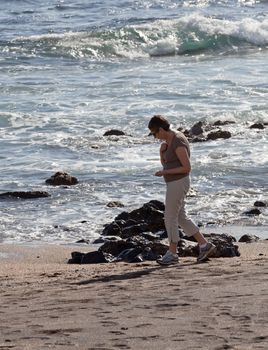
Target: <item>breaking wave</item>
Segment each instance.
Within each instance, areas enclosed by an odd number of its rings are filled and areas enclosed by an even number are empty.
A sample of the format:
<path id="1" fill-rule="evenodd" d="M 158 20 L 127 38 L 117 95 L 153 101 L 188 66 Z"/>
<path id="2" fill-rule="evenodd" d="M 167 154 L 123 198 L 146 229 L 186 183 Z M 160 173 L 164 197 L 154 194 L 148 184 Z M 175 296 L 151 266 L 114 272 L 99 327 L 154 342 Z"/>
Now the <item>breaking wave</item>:
<path id="1" fill-rule="evenodd" d="M 75 33 L 71 32 L 60 34 L 48 34 L 25 37 L 19 37 L 9 42 L 0 42 L 0 49 L 8 55 L 12 54 L 29 57 L 44 56 L 49 56 L 73 58 L 90 58 L 100 61 L 104 59 L 121 58 L 131 59 L 154 56 L 196 54 L 203 52 L 227 53 L 257 47 L 267 48 L 268 42 L 268 20 L 245 19 L 238 21 L 210 18 L 196 14 L 172 20 L 158 20 L 150 23 L 129 25 L 119 28 L 107 28 Z"/>

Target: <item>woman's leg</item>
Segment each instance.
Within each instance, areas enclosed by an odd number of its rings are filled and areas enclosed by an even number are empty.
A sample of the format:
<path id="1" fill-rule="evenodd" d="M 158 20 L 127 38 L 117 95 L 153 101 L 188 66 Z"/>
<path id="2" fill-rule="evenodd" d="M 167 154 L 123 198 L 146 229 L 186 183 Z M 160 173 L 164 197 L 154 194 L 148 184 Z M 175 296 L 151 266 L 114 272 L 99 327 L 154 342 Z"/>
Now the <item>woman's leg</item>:
<path id="1" fill-rule="evenodd" d="M 180 185 L 181 179 L 176 181 L 168 182 L 166 191 L 165 212 L 164 218 L 165 220 L 165 225 L 168 236 L 169 242 L 169 250 L 173 253 L 177 253 L 177 244 L 180 239 L 179 232 L 178 224 L 179 225 L 178 219 L 178 215 L 182 206 L 183 206 L 185 194 L 184 195 L 185 190 Z"/>

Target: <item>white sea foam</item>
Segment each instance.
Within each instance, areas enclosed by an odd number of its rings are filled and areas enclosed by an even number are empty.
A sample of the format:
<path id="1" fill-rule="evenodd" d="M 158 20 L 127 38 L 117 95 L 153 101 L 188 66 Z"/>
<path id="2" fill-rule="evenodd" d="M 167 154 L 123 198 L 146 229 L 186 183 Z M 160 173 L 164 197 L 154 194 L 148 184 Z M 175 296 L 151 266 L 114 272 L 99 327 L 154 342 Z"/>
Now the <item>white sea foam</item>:
<path id="1" fill-rule="evenodd" d="M 245 18 L 239 21 L 234 21 L 207 17 L 197 13 L 177 19 L 167 20 L 158 20 L 146 24 L 128 25 L 119 29 L 97 30 L 90 32 L 67 32 L 63 34 L 50 34 L 34 35 L 27 37 L 23 36 L 19 37 L 12 41 L 15 44 L 22 42 L 34 45 L 38 44 L 38 48 L 29 46 L 29 51 L 35 54 L 39 52 L 44 54 L 63 55 L 69 55 L 73 57 L 90 57 L 100 59 L 114 57 L 136 58 L 150 56 L 161 56 L 179 54 L 190 51 L 201 50 L 214 50 L 226 46 L 230 46 L 230 48 L 247 43 L 258 46 L 266 46 L 268 43 L 268 19 L 258 20 L 249 18 Z M 25 45 L 23 49 L 25 52 Z"/>

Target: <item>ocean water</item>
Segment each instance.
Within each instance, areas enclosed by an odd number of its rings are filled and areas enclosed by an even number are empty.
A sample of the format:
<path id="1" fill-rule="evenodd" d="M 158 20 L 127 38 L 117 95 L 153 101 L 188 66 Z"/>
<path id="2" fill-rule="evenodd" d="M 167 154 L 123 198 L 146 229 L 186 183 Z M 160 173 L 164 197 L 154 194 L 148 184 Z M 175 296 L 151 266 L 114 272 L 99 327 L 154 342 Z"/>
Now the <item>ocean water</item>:
<path id="1" fill-rule="evenodd" d="M 129 211 L 152 199 L 164 200 L 165 186 L 163 180 L 152 175 L 160 168 L 158 156 L 159 143 L 148 136 L 147 124 L 153 114 L 165 114 L 175 127 L 189 128 L 198 121 L 213 123 L 218 120 L 230 120 L 234 122 L 221 128 L 231 131 L 232 138 L 192 144 L 192 181 L 193 195 L 189 196 L 187 209 L 192 218 L 201 225 L 229 226 L 234 225 L 254 228 L 268 239 L 268 209 L 263 207 L 261 215 L 250 217 L 242 213 L 252 208 L 256 200 L 268 201 L 268 126 L 263 130 L 248 128 L 255 122 L 268 123 L 268 2 L 264 0 L 150 0 L 80 1 L 66 0 L 0 1 L 0 27 L 1 31 L 0 50 L 0 192 L 43 190 L 52 194 L 48 199 L 24 200 L 0 200 L 0 242 L 57 242 L 70 243 L 82 238 L 93 240 L 99 236 L 104 224 L 109 222 L 123 210 Z M 78 178 L 80 184 L 68 188 L 47 186 L 44 181 L 57 171 L 65 171 Z M 127 136 L 106 138 L 102 135 L 109 129 L 123 130 Z M 108 201 L 121 201 L 126 208 L 107 208 Z"/>

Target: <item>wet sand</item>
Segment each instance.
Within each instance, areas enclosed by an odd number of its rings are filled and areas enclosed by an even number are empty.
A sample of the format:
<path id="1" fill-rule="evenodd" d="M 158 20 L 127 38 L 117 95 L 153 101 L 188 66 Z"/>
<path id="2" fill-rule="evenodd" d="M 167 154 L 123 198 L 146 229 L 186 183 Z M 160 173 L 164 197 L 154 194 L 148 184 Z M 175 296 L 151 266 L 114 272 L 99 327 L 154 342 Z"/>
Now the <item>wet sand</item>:
<path id="1" fill-rule="evenodd" d="M 168 267 L 160 267 L 154 262 L 146 262 L 138 264 L 116 263 L 92 265 L 67 265 L 71 251 L 89 251 L 89 247 L 50 245 L 36 246 L 0 244 L 0 293 L 1 297 L 0 310 L 0 350 L 13 349 L 19 350 L 72 349 L 93 350 L 128 349 L 163 350 L 226 349 L 247 350 L 268 349 L 268 240 L 252 244 L 240 243 L 241 257 L 212 259 L 208 263 L 196 264 L 194 258 L 181 258 L 179 265 Z"/>

